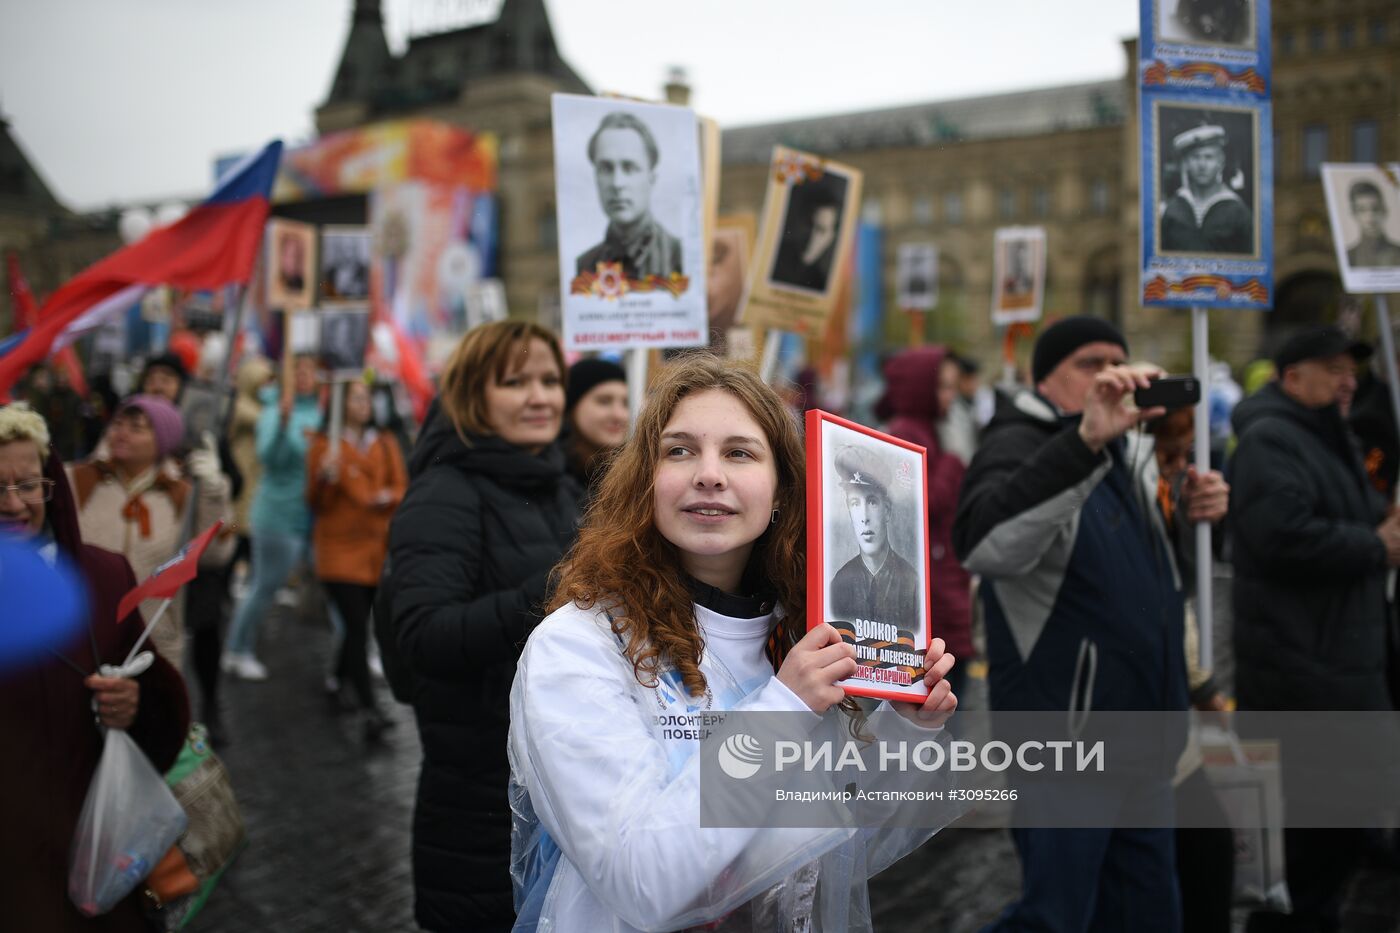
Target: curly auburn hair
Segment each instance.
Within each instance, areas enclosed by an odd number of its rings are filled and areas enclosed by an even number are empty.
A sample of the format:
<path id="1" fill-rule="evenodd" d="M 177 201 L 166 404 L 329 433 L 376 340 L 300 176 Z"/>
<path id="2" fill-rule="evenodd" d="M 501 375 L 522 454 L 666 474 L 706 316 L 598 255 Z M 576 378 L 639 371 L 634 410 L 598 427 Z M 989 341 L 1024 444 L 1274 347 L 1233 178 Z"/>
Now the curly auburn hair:
<path id="1" fill-rule="evenodd" d="M 661 371 L 631 436 L 616 453 L 587 512 L 576 543 L 559 567 L 560 576 L 550 610 L 573 602 L 586 609 L 603 604 L 612 616 L 612 630 L 625 640 L 625 652 L 641 685 L 654 686 L 663 664 L 676 668 L 692 697 L 703 694 L 708 684 L 698 665 L 705 645 L 695 619 L 692 597 L 677 548 L 662 536 L 655 525 L 655 483 L 663 431 L 681 401 L 692 394 L 714 390 L 727 392 L 743 403 L 764 433 L 773 454 L 777 477 L 774 504 L 779 516 L 757 541 L 748 565 L 771 586 L 786 614 L 770 638 L 768 654 L 776 672 L 790 647 L 803 635 L 806 606 L 805 503 L 805 456 L 796 421 L 777 394 L 751 370 L 703 351 L 682 357 Z"/>

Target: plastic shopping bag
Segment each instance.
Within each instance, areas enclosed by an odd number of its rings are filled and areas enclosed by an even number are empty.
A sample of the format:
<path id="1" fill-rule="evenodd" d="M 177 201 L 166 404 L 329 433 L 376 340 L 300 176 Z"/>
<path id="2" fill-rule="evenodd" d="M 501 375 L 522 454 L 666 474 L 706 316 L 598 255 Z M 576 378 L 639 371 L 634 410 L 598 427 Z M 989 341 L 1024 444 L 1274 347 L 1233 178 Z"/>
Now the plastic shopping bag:
<path id="1" fill-rule="evenodd" d="M 144 879 L 185 830 L 188 818 L 162 777 L 126 732 L 112 728 L 106 732 L 103 751 L 77 824 L 70 854 L 68 891 L 70 899 L 84 915 L 95 916 L 108 912 Z"/>
<path id="2" fill-rule="evenodd" d="M 1234 902 L 1238 905 L 1251 905 L 1288 913 L 1292 907 L 1286 882 L 1283 841 L 1283 804 L 1279 766 L 1279 747 L 1276 741 L 1242 741 L 1233 733 L 1202 730 L 1202 751 L 1206 773 L 1234 830 L 1236 854 L 1235 861 Z"/>

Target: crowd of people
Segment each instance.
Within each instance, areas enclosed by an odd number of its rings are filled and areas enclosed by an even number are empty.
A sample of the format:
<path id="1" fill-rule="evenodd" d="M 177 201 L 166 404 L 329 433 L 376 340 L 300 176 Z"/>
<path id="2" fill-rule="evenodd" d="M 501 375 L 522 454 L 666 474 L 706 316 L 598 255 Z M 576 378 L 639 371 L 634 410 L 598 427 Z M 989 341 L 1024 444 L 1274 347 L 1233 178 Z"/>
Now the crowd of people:
<path id="1" fill-rule="evenodd" d="M 322 590 L 335 643 L 324 687 L 335 709 L 360 718 L 369 745 L 392 726 L 374 686 L 374 667 L 415 714 L 423 755 L 412 827 L 415 918 L 423 930 L 868 929 L 867 878 L 923 843 L 938 829 L 706 831 L 699 824 L 697 743 L 658 731 L 657 718 L 719 709 L 807 712 L 813 731 L 863 713 L 839 686 L 857 668 L 855 647 L 829 624 L 806 631 L 806 465 L 798 411 L 820 405 L 814 379 L 783 395 L 744 366 L 704 353 L 680 355 L 655 371 L 633 425 L 625 369 L 605 358 L 566 362 L 555 334 L 535 324 L 504 320 L 468 331 L 442 369 L 437 397 L 409 446 L 381 416 L 371 382 L 328 382 L 310 355 L 278 368 L 255 355 L 240 359 L 211 419 L 197 412 L 227 361 L 226 347 L 151 358 L 127 397 L 109 399 L 98 417 L 44 370 L 29 381 L 30 402 L 0 407 L 0 530 L 78 566 L 89 588 L 89 621 L 75 640 L 16 670 L 0 670 L 0 721 L 20 766 L 0 769 L 0 799 L 30 803 L 0 846 L 0 875 L 18 883 L 16 930 L 144 930 L 139 897 L 100 918 L 84 919 L 66 900 L 67 846 L 102 745 L 99 727 L 127 729 L 158 770 L 171 766 L 195 700 L 216 749 L 230 739 L 221 712 L 221 677 L 257 684 L 279 674 L 257 651 L 259 630 L 276 606 Z M 1106 320 L 1071 316 L 1040 332 L 1026 385 L 990 390 L 972 358 L 935 345 L 892 354 L 871 425 L 926 449 L 932 642 L 924 661 L 925 703 L 885 703 L 913 739 L 938 738 L 980 662 L 991 709 L 1062 712 L 1082 724 L 1096 711 L 1394 710 L 1398 627 L 1385 580 L 1400 563 L 1400 511 L 1391 508 L 1400 444 L 1383 375 L 1357 375 L 1372 351 L 1331 326 L 1300 331 L 1271 356 L 1272 375 L 1248 394 L 1224 379 L 1210 409 L 1218 463 L 1192 462 L 1193 409 L 1138 409 L 1131 399 L 1164 371 L 1130 361 L 1127 339 Z M 1023 893 L 988 930 L 1230 930 L 1234 848 L 1229 829 L 1014 829 Z M 1250 929 L 1336 930 L 1347 881 L 1374 840 L 1360 830 L 1288 830 L 1286 861 L 1293 913 L 1258 915 Z M 151 623 L 157 663 L 134 680 L 97 676 L 100 664 L 120 661 L 143 626 L 115 624 L 118 599 L 215 521 L 225 524 L 200 559 L 200 575 L 174 602 L 148 601 L 132 614 Z M 1226 684 L 1196 663 L 1194 526 L 1213 525 L 1216 555 L 1233 565 L 1234 677 Z M 1183 728 L 1177 765 L 1124 790 L 1123 807 L 1212 797 Z M 890 564 L 862 571 L 876 587 Z"/>

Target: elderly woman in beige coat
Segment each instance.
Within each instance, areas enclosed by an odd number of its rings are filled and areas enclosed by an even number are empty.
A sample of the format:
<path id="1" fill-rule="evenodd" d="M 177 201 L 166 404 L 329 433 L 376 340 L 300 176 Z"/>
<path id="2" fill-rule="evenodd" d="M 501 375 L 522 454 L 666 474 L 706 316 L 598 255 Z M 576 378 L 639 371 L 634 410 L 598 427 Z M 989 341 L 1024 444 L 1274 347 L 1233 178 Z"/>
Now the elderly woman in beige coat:
<path id="1" fill-rule="evenodd" d="M 139 582 L 177 554 L 185 542 L 186 510 L 194 508 L 193 535 L 217 521 L 230 521 L 229 485 L 220 468 L 213 437 L 207 437 L 205 447 L 191 451 L 186 460 L 187 471 L 198 483 L 186 481 L 170 458 L 183 439 L 183 424 L 178 410 L 162 397 L 136 394 L 121 403 L 103 438 L 106 456 L 69 468 L 69 477 L 77 504 L 81 534 L 87 543 L 122 554 L 128 559 Z M 184 630 L 183 594 L 178 595 L 150 636 L 164 657 L 179 665 L 183 656 Z M 230 559 L 235 538 L 225 530 L 214 540 L 201 558 L 201 564 L 218 565 Z M 148 600 L 140 607 L 148 623 L 159 608 L 161 600 Z"/>

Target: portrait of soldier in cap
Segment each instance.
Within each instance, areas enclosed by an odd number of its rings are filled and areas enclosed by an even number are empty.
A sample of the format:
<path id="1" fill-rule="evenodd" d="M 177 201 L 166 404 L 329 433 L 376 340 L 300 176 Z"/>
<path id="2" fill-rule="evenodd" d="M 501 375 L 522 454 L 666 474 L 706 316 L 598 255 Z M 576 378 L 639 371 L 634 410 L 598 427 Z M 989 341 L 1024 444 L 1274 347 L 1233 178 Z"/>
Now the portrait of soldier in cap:
<path id="1" fill-rule="evenodd" d="M 828 618 L 833 621 L 870 620 L 912 629 L 921 624 L 920 576 L 910 563 L 893 550 L 890 540 L 890 524 L 893 519 L 890 492 L 891 472 L 880 454 L 868 448 L 851 445 L 838 449 L 834 458 L 835 474 L 843 492 L 848 516 L 859 552 L 836 572 L 829 585 Z"/>
<path id="2" fill-rule="evenodd" d="M 618 111 L 605 115 L 587 143 L 588 158 L 593 167 L 599 202 L 609 222 L 602 242 L 577 257 L 577 273 L 594 272 L 599 263 L 620 263 L 627 280 L 642 280 L 649 276 L 667 277 L 683 273 L 681 241 L 666 230 L 653 215 L 651 200 L 656 182 L 660 152 L 654 135 L 646 123 L 632 113 Z"/>
<path id="3" fill-rule="evenodd" d="M 1226 183 L 1227 153 L 1231 143 L 1225 128 L 1219 125 L 1200 125 L 1176 134 L 1171 140 L 1172 153 L 1180 167 L 1180 186 L 1165 203 L 1160 221 L 1159 249 L 1164 252 L 1252 255 L 1255 249 L 1253 212 L 1236 191 Z"/>

